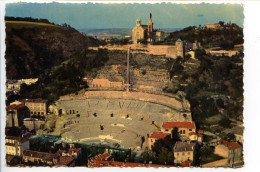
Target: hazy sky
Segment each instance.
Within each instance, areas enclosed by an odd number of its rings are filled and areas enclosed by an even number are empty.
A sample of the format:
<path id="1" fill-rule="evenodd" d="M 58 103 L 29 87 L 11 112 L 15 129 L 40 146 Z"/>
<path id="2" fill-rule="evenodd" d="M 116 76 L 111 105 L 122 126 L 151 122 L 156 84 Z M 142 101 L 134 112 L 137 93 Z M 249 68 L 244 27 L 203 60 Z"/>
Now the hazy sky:
<path id="1" fill-rule="evenodd" d="M 95 4 L 91 3 L 83 4 L 49 3 L 13 3 L 6 6 L 6 16 L 24 17 L 41 18 L 45 18 L 52 22 L 59 24 L 67 23 L 76 29 L 91 28 L 132 28 L 135 24 L 136 19 L 139 18 L 142 20 L 142 24 L 147 24 L 150 12 L 152 13 L 154 25 L 155 28 L 180 28 L 197 25 L 203 25 L 207 23 L 214 23 L 219 21 L 232 22 L 237 24 L 243 28 L 243 21 L 244 17 L 243 12 L 243 6 L 236 4 L 172 4 L 168 3 L 158 4 Z"/>

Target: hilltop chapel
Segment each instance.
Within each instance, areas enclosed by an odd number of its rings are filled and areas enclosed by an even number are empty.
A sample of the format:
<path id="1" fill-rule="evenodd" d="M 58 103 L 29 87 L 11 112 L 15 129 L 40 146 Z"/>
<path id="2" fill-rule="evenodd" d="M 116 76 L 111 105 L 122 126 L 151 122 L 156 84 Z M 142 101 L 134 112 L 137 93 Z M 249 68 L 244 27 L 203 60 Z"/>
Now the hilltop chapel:
<path id="1" fill-rule="evenodd" d="M 132 40 L 134 44 L 136 44 L 140 42 L 145 42 L 149 44 L 152 44 L 157 41 L 163 41 L 164 37 L 164 32 L 163 32 L 160 30 L 154 30 L 153 28 L 152 15 L 150 12 L 150 18 L 147 25 L 142 25 L 141 23 L 141 19 L 137 19 L 136 21 L 136 25 L 132 30 Z"/>

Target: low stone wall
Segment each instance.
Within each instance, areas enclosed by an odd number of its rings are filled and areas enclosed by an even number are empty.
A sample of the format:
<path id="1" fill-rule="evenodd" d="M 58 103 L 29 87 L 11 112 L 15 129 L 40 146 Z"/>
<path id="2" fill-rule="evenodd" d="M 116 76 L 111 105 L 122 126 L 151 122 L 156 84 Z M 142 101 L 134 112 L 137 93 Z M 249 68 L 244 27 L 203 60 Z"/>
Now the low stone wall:
<path id="1" fill-rule="evenodd" d="M 146 93 L 138 92 L 133 92 L 113 91 L 88 91 L 81 95 L 73 95 L 73 94 L 60 97 L 59 101 L 66 100 L 80 99 L 97 98 L 105 98 L 124 99 L 129 99 L 145 101 L 156 103 L 168 106 L 168 107 L 173 108 L 179 111 L 184 111 L 183 103 L 177 100 L 173 97 L 171 97 L 160 95 Z M 185 102 L 184 100 L 185 104 L 187 104 L 186 100 Z"/>
<path id="2" fill-rule="evenodd" d="M 127 51 L 130 47 L 132 51 L 134 53 L 139 53 L 141 52 L 146 54 L 159 55 L 164 55 L 171 58 L 177 58 L 177 51 L 176 46 L 172 45 L 151 45 L 133 44 L 129 44 L 127 45 L 123 45 L 117 46 L 119 45 L 108 46 L 104 46 L 98 47 L 103 49 L 114 50 L 118 50 Z M 95 47 L 89 47 L 89 49 L 95 50 L 99 49 Z"/>
<path id="3" fill-rule="evenodd" d="M 147 48 L 147 49 L 149 53 L 149 54 L 158 55 L 166 55 L 168 57 L 175 58 L 177 57 L 177 53 L 176 46 L 168 45 L 149 45 Z"/>

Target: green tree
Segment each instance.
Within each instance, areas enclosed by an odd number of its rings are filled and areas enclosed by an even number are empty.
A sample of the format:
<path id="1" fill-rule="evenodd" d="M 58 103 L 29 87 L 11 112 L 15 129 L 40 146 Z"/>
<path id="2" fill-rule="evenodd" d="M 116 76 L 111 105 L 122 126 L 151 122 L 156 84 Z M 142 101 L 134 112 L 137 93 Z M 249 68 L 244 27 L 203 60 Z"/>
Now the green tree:
<path id="1" fill-rule="evenodd" d="M 231 126 L 231 121 L 228 117 L 224 117 L 219 121 L 219 125 L 225 128 L 230 128 Z"/>
<path id="2" fill-rule="evenodd" d="M 209 146 L 205 145 L 203 145 L 200 149 L 199 151 L 200 155 L 207 157 L 211 154 L 212 154 L 212 150 Z"/>
<path id="3" fill-rule="evenodd" d="M 177 141 L 180 141 L 180 137 L 179 134 L 177 126 L 176 128 L 175 126 L 171 133 L 172 140 L 173 144 L 172 142 L 173 146 L 174 146 Z"/>
<path id="4" fill-rule="evenodd" d="M 156 157 L 155 152 L 151 151 L 146 151 L 144 152 L 143 152 L 141 157 L 141 161 L 145 163 L 149 163 L 149 161 L 150 161 L 154 162 L 152 163 L 157 162 L 157 158 Z"/>
<path id="5" fill-rule="evenodd" d="M 173 155 L 172 151 L 170 152 L 164 147 L 162 147 L 160 152 L 158 156 L 158 161 L 161 163 L 166 165 L 167 164 L 172 164 L 173 162 Z"/>

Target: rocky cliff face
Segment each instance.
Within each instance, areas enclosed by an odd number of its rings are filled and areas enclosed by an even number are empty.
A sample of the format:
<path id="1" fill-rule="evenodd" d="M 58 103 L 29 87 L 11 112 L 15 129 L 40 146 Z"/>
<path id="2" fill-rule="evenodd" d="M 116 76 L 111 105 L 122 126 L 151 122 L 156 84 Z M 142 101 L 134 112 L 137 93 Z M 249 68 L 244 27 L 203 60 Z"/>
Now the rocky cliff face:
<path id="1" fill-rule="evenodd" d="M 90 46 L 99 46 L 96 40 L 90 37 L 85 36 L 76 30 L 72 28 L 43 23 L 35 22 L 13 21 L 6 21 L 6 63 L 7 79 L 16 79 L 34 77 L 38 77 L 42 73 L 54 66 L 69 58 L 69 57 L 77 52 L 87 48 Z"/>

